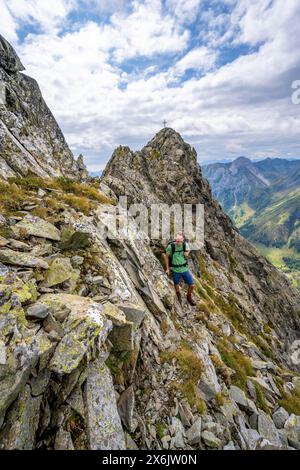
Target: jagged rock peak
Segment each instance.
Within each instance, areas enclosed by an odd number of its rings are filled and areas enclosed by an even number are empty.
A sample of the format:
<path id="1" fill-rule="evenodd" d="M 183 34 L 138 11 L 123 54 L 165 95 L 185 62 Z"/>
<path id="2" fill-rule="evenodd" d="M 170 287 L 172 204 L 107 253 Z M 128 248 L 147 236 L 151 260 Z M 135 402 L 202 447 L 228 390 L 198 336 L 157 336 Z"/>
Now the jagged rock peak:
<path id="1" fill-rule="evenodd" d="M 21 62 L 17 54 L 13 48 L 5 38 L 1 35 L 0 36 L 0 66 L 4 68 L 6 70 L 10 72 L 16 72 L 24 70 L 25 68 Z"/>
<path id="2" fill-rule="evenodd" d="M 78 179 L 86 177 L 87 173 L 81 158 L 76 162 L 55 119 L 44 100 L 37 82 L 32 78 L 20 72 L 24 68 L 12 46 L 0 35 L 0 78 L 5 91 L 5 103 L 0 109 L 0 141 L 1 145 L 0 160 L 0 178 L 6 178 L 15 176 L 20 177 L 33 174 L 43 177 L 50 177 L 65 176 Z"/>
<path id="3" fill-rule="evenodd" d="M 103 173 L 103 178 L 113 189 L 118 194 L 126 194 L 136 200 L 147 202 L 163 201 L 167 199 L 171 202 L 199 202 L 199 193 L 206 194 L 209 189 L 207 184 L 201 176 L 201 171 L 197 159 L 197 154 L 194 148 L 184 141 L 180 134 L 171 128 L 163 128 L 139 151 L 134 152 L 128 147 L 121 146 L 115 150 Z"/>
<path id="4" fill-rule="evenodd" d="M 163 128 L 150 140 L 142 150 L 142 154 L 143 153 L 147 155 L 152 151 L 156 151 L 160 152 L 160 155 L 167 165 L 170 159 L 175 162 L 183 159 L 181 158 L 184 154 L 189 157 L 188 160 L 190 161 L 191 157 L 195 162 L 197 159 L 197 155 L 195 149 L 191 147 L 188 143 L 186 143 L 182 137 L 178 132 L 171 128 Z"/>

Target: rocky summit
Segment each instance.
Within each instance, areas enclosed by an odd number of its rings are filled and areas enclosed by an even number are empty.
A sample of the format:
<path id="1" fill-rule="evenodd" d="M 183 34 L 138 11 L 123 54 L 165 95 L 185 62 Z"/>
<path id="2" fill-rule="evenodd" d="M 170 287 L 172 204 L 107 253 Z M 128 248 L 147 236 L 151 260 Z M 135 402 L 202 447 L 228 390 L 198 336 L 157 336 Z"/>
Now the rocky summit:
<path id="1" fill-rule="evenodd" d="M 76 162 L 66 142 L 64 137 L 51 112 L 44 101 L 38 85 L 35 80 L 22 73 L 24 67 L 11 45 L 0 35 L 0 82 L 4 89 L 4 105 L 0 105 L 0 176 L 4 178 L 15 176 L 24 176 L 31 173 L 41 176 L 58 176 L 67 175 L 73 178 L 79 178 L 87 174 L 81 158 Z"/>
<path id="2" fill-rule="evenodd" d="M 43 156 L 37 159 L 35 173 L 13 171 L 14 177 L 0 182 L 0 449 L 104 450 L 109 449 L 181 449 L 186 450 L 225 449 L 300 449 L 300 382 L 296 343 L 300 333 L 300 295 L 284 275 L 278 271 L 243 238 L 212 196 L 208 182 L 203 178 L 194 149 L 173 129 L 164 128 L 140 151 L 134 152 L 125 146 L 115 149 L 101 179 L 89 179 L 88 184 L 74 181 L 74 161 L 59 159 L 62 178 L 50 172 L 42 173 Z M 128 237 L 116 239 L 110 231 L 103 237 L 103 220 L 116 206 L 121 195 L 127 195 L 129 201 L 149 205 L 157 202 L 170 204 L 203 203 L 205 212 L 205 241 L 203 247 L 191 253 L 190 268 L 195 278 L 195 307 L 177 301 L 173 285 L 166 273 L 162 256 L 165 248 L 160 241 L 136 236 L 137 222 L 132 216 L 128 217 Z M 20 63 L 5 41 L 2 48 L 6 55 L 0 63 L 8 81 L 20 79 Z M 33 148 L 37 143 L 34 132 L 27 137 Z M 53 141 L 48 150 L 52 156 L 57 143 Z M 23 156 L 18 152 L 14 160 L 19 163 Z M 26 91 L 26 79 L 18 85 Z"/>

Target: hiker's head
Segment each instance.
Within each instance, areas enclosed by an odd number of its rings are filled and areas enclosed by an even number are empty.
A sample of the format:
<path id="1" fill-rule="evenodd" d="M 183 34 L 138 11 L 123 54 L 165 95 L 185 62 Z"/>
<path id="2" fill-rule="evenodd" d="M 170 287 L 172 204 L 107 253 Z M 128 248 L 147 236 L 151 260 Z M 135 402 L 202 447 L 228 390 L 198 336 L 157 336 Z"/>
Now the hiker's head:
<path id="1" fill-rule="evenodd" d="M 175 238 L 175 243 L 180 244 L 182 244 L 184 240 L 183 234 L 182 233 L 178 233 Z"/>

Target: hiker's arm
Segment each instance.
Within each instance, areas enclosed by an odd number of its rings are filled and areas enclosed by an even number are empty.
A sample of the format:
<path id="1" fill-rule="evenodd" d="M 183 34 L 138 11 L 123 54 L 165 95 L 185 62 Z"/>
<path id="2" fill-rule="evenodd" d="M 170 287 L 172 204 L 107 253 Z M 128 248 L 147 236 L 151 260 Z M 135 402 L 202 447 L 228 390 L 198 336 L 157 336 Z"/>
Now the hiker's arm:
<path id="1" fill-rule="evenodd" d="M 187 257 L 189 256 L 190 252 L 190 247 L 188 243 L 186 243 L 185 247 L 184 256 Z"/>
<path id="2" fill-rule="evenodd" d="M 170 259 L 169 254 L 165 253 L 164 255 L 165 259 L 166 271 L 168 274 L 170 270 L 170 266 L 169 259 Z"/>

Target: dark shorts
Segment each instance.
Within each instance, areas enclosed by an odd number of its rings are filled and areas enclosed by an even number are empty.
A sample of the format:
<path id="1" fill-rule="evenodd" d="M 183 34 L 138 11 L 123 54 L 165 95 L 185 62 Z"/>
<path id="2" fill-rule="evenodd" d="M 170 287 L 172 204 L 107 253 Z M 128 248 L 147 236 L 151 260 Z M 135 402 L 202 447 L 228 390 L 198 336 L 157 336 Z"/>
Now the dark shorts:
<path id="1" fill-rule="evenodd" d="M 172 270 L 172 277 L 174 284 L 174 285 L 178 285 L 180 282 L 182 278 L 186 284 L 189 285 L 193 285 L 194 283 L 193 277 L 190 271 L 188 271 L 181 273 L 173 272 Z"/>

